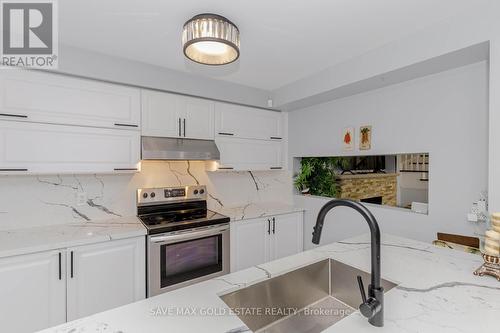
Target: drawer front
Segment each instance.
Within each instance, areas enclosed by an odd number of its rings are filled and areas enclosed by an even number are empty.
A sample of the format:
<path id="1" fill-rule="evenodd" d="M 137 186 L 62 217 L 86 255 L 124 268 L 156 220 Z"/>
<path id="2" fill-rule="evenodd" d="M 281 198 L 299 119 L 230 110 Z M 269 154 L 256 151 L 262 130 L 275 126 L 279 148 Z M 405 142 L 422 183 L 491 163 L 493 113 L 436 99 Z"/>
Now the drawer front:
<path id="1" fill-rule="evenodd" d="M 140 134 L 136 131 L 117 130 L 69 126 L 0 121 L 0 172 L 6 172 L 11 173 L 16 171 L 34 173 L 76 173 L 80 172 L 87 173 L 99 172 L 134 171 L 140 160 Z"/>
<path id="2" fill-rule="evenodd" d="M 259 140 L 235 139 L 231 139 L 217 139 L 216 142 L 219 149 L 221 157 L 220 162 L 220 169 L 249 170 L 277 170 L 282 169 L 283 164 L 282 159 L 282 143 L 278 142 Z"/>
<path id="3" fill-rule="evenodd" d="M 11 120 L 101 127 L 133 129 L 140 130 L 140 93 L 139 89 L 95 81 L 48 73 L 20 70 L 11 70 L 0 73 L 0 120 Z"/>
<path id="4" fill-rule="evenodd" d="M 223 103 L 216 103 L 216 127 L 215 134 L 219 137 L 229 137 L 253 139 L 272 140 L 281 140 L 282 136 L 282 116 L 280 112 L 276 112 L 253 108 Z"/>

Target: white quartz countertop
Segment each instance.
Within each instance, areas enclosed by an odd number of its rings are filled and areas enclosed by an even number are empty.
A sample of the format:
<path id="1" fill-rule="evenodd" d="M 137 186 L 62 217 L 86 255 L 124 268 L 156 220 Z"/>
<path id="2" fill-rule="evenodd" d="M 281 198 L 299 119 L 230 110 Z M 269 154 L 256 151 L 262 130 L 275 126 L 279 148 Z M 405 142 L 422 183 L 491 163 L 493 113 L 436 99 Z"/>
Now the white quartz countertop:
<path id="1" fill-rule="evenodd" d="M 237 221 L 241 220 L 248 219 L 278 215 L 296 212 L 304 211 L 304 209 L 290 204 L 279 202 L 267 202 L 265 203 L 250 203 L 245 205 L 230 207 L 221 207 L 214 210 L 219 213 L 227 216 L 231 218 L 231 221 Z"/>
<path id="2" fill-rule="evenodd" d="M 12 230 L 0 231 L 0 258 L 11 256 L 50 250 L 76 246 L 100 242 L 146 235 L 147 232 L 145 228 L 137 217 L 123 217 L 108 220 L 90 221 L 59 225 L 44 226 Z"/>
<path id="3" fill-rule="evenodd" d="M 480 256 L 437 247 L 416 241 L 384 234 L 382 238 L 382 277 L 400 284 L 385 294 L 385 326 L 381 328 L 372 327 L 357 311 L 323 332 L 389 332 L 393 333 L 416 332 L 420 333 L 481 332 L 498 332 L 500 325 L 500 283 L 490 277 L 476 277 L 471 273 L 483 262 Z M 42 331 L 46 333 L 77 333 L 96 332 L 127 333 L 201 332 L 227 333 L 250 332 L 239 318 L 228 313 L 228 308 L 218 296 L 326 258 L 332 258 L 370 272 L 370 252 L 369 235 L 363 235 L 241 271 L 91 316 Z"/>

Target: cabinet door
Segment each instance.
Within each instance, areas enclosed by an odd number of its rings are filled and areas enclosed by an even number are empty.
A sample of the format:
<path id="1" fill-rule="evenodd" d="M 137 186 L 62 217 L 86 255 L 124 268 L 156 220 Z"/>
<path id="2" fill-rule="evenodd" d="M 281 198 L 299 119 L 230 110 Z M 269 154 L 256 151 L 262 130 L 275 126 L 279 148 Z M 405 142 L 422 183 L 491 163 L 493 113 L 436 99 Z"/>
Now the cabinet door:
<path id="1" fill-rule="evenodd" d="M 269 238 L 268 229 L 269 227 L 267 219 L 250 219 L 248 220 L 237 221 L 231 223 L 231 270 L 232 272 L 240 270 L 269 261 Z"/>
<path id="2" fill-rule="evenodd" d="M 282 138 L 282 116 L 280 112 L 277 112 L 254 108 L 224 103 L 215 103 L 216 112 L 215 131 L 217 136 L 227 136 L 250 139 L 279 140 Z"/>
<path id="3" fill-rule="evenodd" d="M 24 255 L 0 259 L 0 324 L 2 332 L 14 332 L 19 333 L 36 331 L 63 323 L 66 319 L 66 281 L 64 269 L 64 254 L 56 251 L 51 251 L 34 254 Z M 61 266 L 58 258 L 61 254 Z M 61 269 L 61 274 L 59 277 L 59 269 Z"/>
<path id="4" fill-rule="evenodd" d="M 68 321 L 72 320 L 144 299 L 146 291 L 145 284 L 145 237 L 135 238 L 108 242 L 68 249 L 67 256 L 68 269 L 67 310 Z"/>
<path id="5" fill-rule="evenodd" d="M 181 97 L 182 105 L 182 110 L 184 111 L 183 126 L 183 136 L 188 138 L 197 139 L 214 139 L 214 102 L 212 101 L 188 97 Z"/>
<path id="6" fill-rule="evenodd" d="M 31 173 L 83 173 L 110 172 L 137 168 L 140 160 L 140 133 L 136 131 L 57 125 L 42 124 L 19 122 L 0 121 L 0 172 L 15 172 L 19 170 Z"/>
<path id="7" fill-rule="evenodd" d="M 252 140 L 232 138 L 217 138 L 216 142 L 220 152 L 220 169 L 229 168 L 236 170 L 266 170 L 281 169 L 283 164 L 282 159 L 282 143 L 278 142 L 259 140 Z"/>
<path id="8" fill-rule="evenodd" d="M 34 122 L 117 128 L 135 128 L 139 131 L 140 121 L 140 90 L 136 88 L 55 74 L 36 71 L 11 70 L 0 73 L 0 114 L 4 114 L 0 118 Z"/>
<path id="9" fill-rule="evenodd" d="M 303 251 L 303 212 L 290 214 L 280 215 L 273 217 L 271 240 L 271 260 L 277 259 L 295 254 Z"/>
<path id="10" fill-rule="evenodd" d="M 181 123 L 184 116 L 182 96 L 162 92 L 147 90 L 142 90 L 142 135 L 146 136 L 169 137 L 182 137 L 182 125 Z"/>

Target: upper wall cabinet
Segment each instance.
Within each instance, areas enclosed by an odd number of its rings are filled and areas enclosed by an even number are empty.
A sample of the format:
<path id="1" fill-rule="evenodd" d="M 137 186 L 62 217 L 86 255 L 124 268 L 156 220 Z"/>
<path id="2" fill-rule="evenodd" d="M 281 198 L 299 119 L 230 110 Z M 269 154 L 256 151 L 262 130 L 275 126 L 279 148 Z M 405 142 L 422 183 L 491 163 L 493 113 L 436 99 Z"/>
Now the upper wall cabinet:
<path id="1" fill-rule="evenodd" d="M 140 132 L 133 130 L 115 130 L 111 129 L 22 122 L 8 121 L 0 121 L 0 173 L 87 173 L 136 171 L 140 158 Z"/>
<path id="2" fill-rule="evenodd" d="M 199 139 L 214 139 L 214 102 L 209 100 L 149 90 L 142 90 L 142 135 L 147 136 L 167 137 Z"/>
<path id="3" fill-rule="evenodd" d="M 221 157 L 218 166 L 218 170 L 252 171 L 281 170 L 283 167 L 283 156 L 282 142 L 278 142 L 259 140 L 232 138 L 217 138 L 216 142 L 219 149 Z"/>
<path id="4" fill-rule="evenodd" d="M 0 120 L 10 120 L 98 127 L 135 129 L 139 131 L 140 123 L 140 89 L 105 83 L 97 81 L 52 74 L 37 71 L 15 70 L 6 70 L 0 73 Z"/>
<path id="5" fill-rule="evenodd" d="M 216 102 L 215 105 L 215 132 L 218 137 L 234 137 L 248 139 L 279 140 L 283 137 L 283 122 L 281 113 L 255 108 L 248 107 L 225 103 Z"/>

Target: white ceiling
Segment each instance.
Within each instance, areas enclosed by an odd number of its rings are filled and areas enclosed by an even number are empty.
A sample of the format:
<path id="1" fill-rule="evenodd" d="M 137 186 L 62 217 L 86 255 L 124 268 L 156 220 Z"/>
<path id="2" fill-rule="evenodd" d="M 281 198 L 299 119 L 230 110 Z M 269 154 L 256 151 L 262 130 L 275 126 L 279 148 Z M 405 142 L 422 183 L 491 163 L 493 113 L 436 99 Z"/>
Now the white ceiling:
<path id="1" fill-rule="evenodd" d="M 66 0 L 59 1 L 60 43 L 182 71 L 204 75 L 236 83 L 269 90 L 275 89 L 387 43 L 401 38 L 415 31 L 457 15 L 465 13 L 490 0 L 265 0 Z M 238 25 L 241 35 L 241 58 L 236 64 L 216 68 L 196 65 L 184 59 L 180 40 L 183 23 L 194 15 L 206 12 L 212 12 L 225 16 Z"/>

